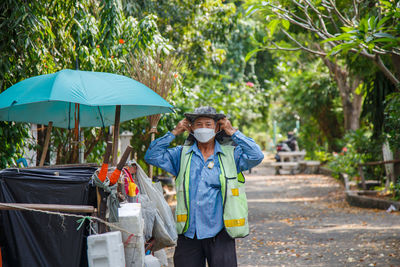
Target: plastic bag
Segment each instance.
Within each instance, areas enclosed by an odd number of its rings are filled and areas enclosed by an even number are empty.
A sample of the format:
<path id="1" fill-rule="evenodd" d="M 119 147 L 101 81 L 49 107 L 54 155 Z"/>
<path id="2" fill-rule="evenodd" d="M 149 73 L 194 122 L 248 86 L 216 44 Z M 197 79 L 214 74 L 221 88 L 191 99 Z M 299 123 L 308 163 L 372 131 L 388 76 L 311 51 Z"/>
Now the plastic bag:
<path id="1" fill-rule="evenodd" d="M 164 249 L 161 249 L 161 250 L 154 252 L 154 256 L 158 259 L 162 267 L 167 267 L 168 265 L 168 259 L 166 253 Z"/>
<path id="2" fill-rule="evenodd" d="M 154 223 L 153 232 L 153 237 L 156 241 L 152 251 L 156 251 L 165 247 L 176 246 L 176 242 L 178 237 L 176 230 L 174 218 L 171 210 L 169 206 L 165 200 L 161 191 L 154 186 L 151 180 L 142 169 L 138 163 L 137 174 L 136 176 L 141 194 L 146 194 L 153 204 L 157 210 Z"/>
<path id="3" fill-rule="evenodd" d="M 155 207 L 146 194 L 139 194 L 138 197 L 138 202 L 141 203 L 142 209 L 142 214 L 144 221 L 144 236 L 146 241 L 148 241 L 152 236 L 155 218 L 156 217 L 157 211 Z"/>

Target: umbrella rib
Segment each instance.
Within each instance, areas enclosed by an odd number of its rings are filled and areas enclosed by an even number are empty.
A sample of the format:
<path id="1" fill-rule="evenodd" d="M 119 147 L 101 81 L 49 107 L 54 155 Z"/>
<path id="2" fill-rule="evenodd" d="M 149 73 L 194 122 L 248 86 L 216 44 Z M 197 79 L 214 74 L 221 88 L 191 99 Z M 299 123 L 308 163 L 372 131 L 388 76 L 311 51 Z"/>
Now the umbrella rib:
<path id="1" fill-rule="evenodd" d="M 100 111 L 99 105 L 98 107 L 97 105 L 99 113 L 101 120 L 103 129 L 105 130 L 105 127 L 103 117 Z"/>

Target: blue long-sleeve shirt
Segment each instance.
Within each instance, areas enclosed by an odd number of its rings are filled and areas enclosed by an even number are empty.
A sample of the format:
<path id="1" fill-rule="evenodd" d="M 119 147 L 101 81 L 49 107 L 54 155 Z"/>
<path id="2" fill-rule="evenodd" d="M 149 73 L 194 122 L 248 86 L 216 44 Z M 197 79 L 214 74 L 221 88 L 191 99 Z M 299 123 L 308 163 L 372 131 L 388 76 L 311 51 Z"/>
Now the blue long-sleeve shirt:
<path id="1" fill-rule="evenodd" d="M 214 152 L 205 162 L 203 156 L 196 143 L 192 145 L 188 152 L 189 153 L 193 152 L 190 168 L 189 195 L 190 203 L 189 225 L 188 230 L 183 234 L 187 237 L 192 238 L 196 235 L 198 239 L 213 237 L 222 230 L 224 226 L 223 219 L 223 212 L 221 186 L 219 178 L 220 172 L 220 166 L 218 158 L 218 153 L 222 153 L 221 146 L 216 140 Z M 180 166 L 182 146 L 178 146 L 173 148 L 168 148 L 170 144 L 176 137 L 170 132 L 164 135 L 164 136 L 153 141 L 146 153 L 145 158 L 146 162 L 152 165 L 159 167 L 177 177 L 180 170 Z M 233 141 L 237 144 L 234 151 L 234 157 L 238 173 L 249 169 L 259 164 L 264 158 L 263 153 L 253 139 L 247 137 L 237 130 L 232 136 Z M 211 161 L 215 164 L 209 169 L 209 165 Z"/>

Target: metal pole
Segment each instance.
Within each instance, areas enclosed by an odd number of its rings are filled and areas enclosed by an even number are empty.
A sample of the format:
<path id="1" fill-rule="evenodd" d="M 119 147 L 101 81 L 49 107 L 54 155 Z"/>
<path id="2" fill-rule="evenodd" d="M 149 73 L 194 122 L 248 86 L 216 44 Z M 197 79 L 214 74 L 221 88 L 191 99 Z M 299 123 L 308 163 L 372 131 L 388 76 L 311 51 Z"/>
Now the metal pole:
<path id="1" fill-rule="evenodd" d="M 78 161 L 80 164 L 84 163 L 84 136 L 83 131 L 80 126 L 80 108 L 79 110 L 78 116 L 79 118 L 78 131 L 79 131 L 78 146 L 79 154 Z M 80 66 L 79 61 L 79 41 L 78 39 L 78 44 L 76 48 L 76 70 L 79 70 Z"/>
<path id="2" fill-rule="evenodd" d="M 276 140 L 277 128 L 277 124 L 275 120 L 273 122 L 273 141 L 275 147 L 276 145 Z"/>

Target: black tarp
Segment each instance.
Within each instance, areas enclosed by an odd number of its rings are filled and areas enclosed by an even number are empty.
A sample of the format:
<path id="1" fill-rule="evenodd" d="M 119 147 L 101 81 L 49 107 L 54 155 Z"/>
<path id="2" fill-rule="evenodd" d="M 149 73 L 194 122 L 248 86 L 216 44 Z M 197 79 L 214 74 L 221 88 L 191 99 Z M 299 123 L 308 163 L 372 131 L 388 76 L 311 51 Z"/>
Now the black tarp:
<path id="1" fill-rule="evenodd" d="M 29 211 L 0 211 L 0 238 L 3 260 L 3 266 L 27 266 L 31 267 L 36 266 L 87 266 L 86 245 L 87 228 L 83 227 L 78 231 L 78 218 L 64 217 Z M 67 168 L 20 169 L 6 169 L 0 171 L 0 201 L 8 203 L 22 203 L 80 205 L 94 205 L 95 199 L 94 187 L 89 180 L 96 169 L 92 167 L 69 167 Z"/>

